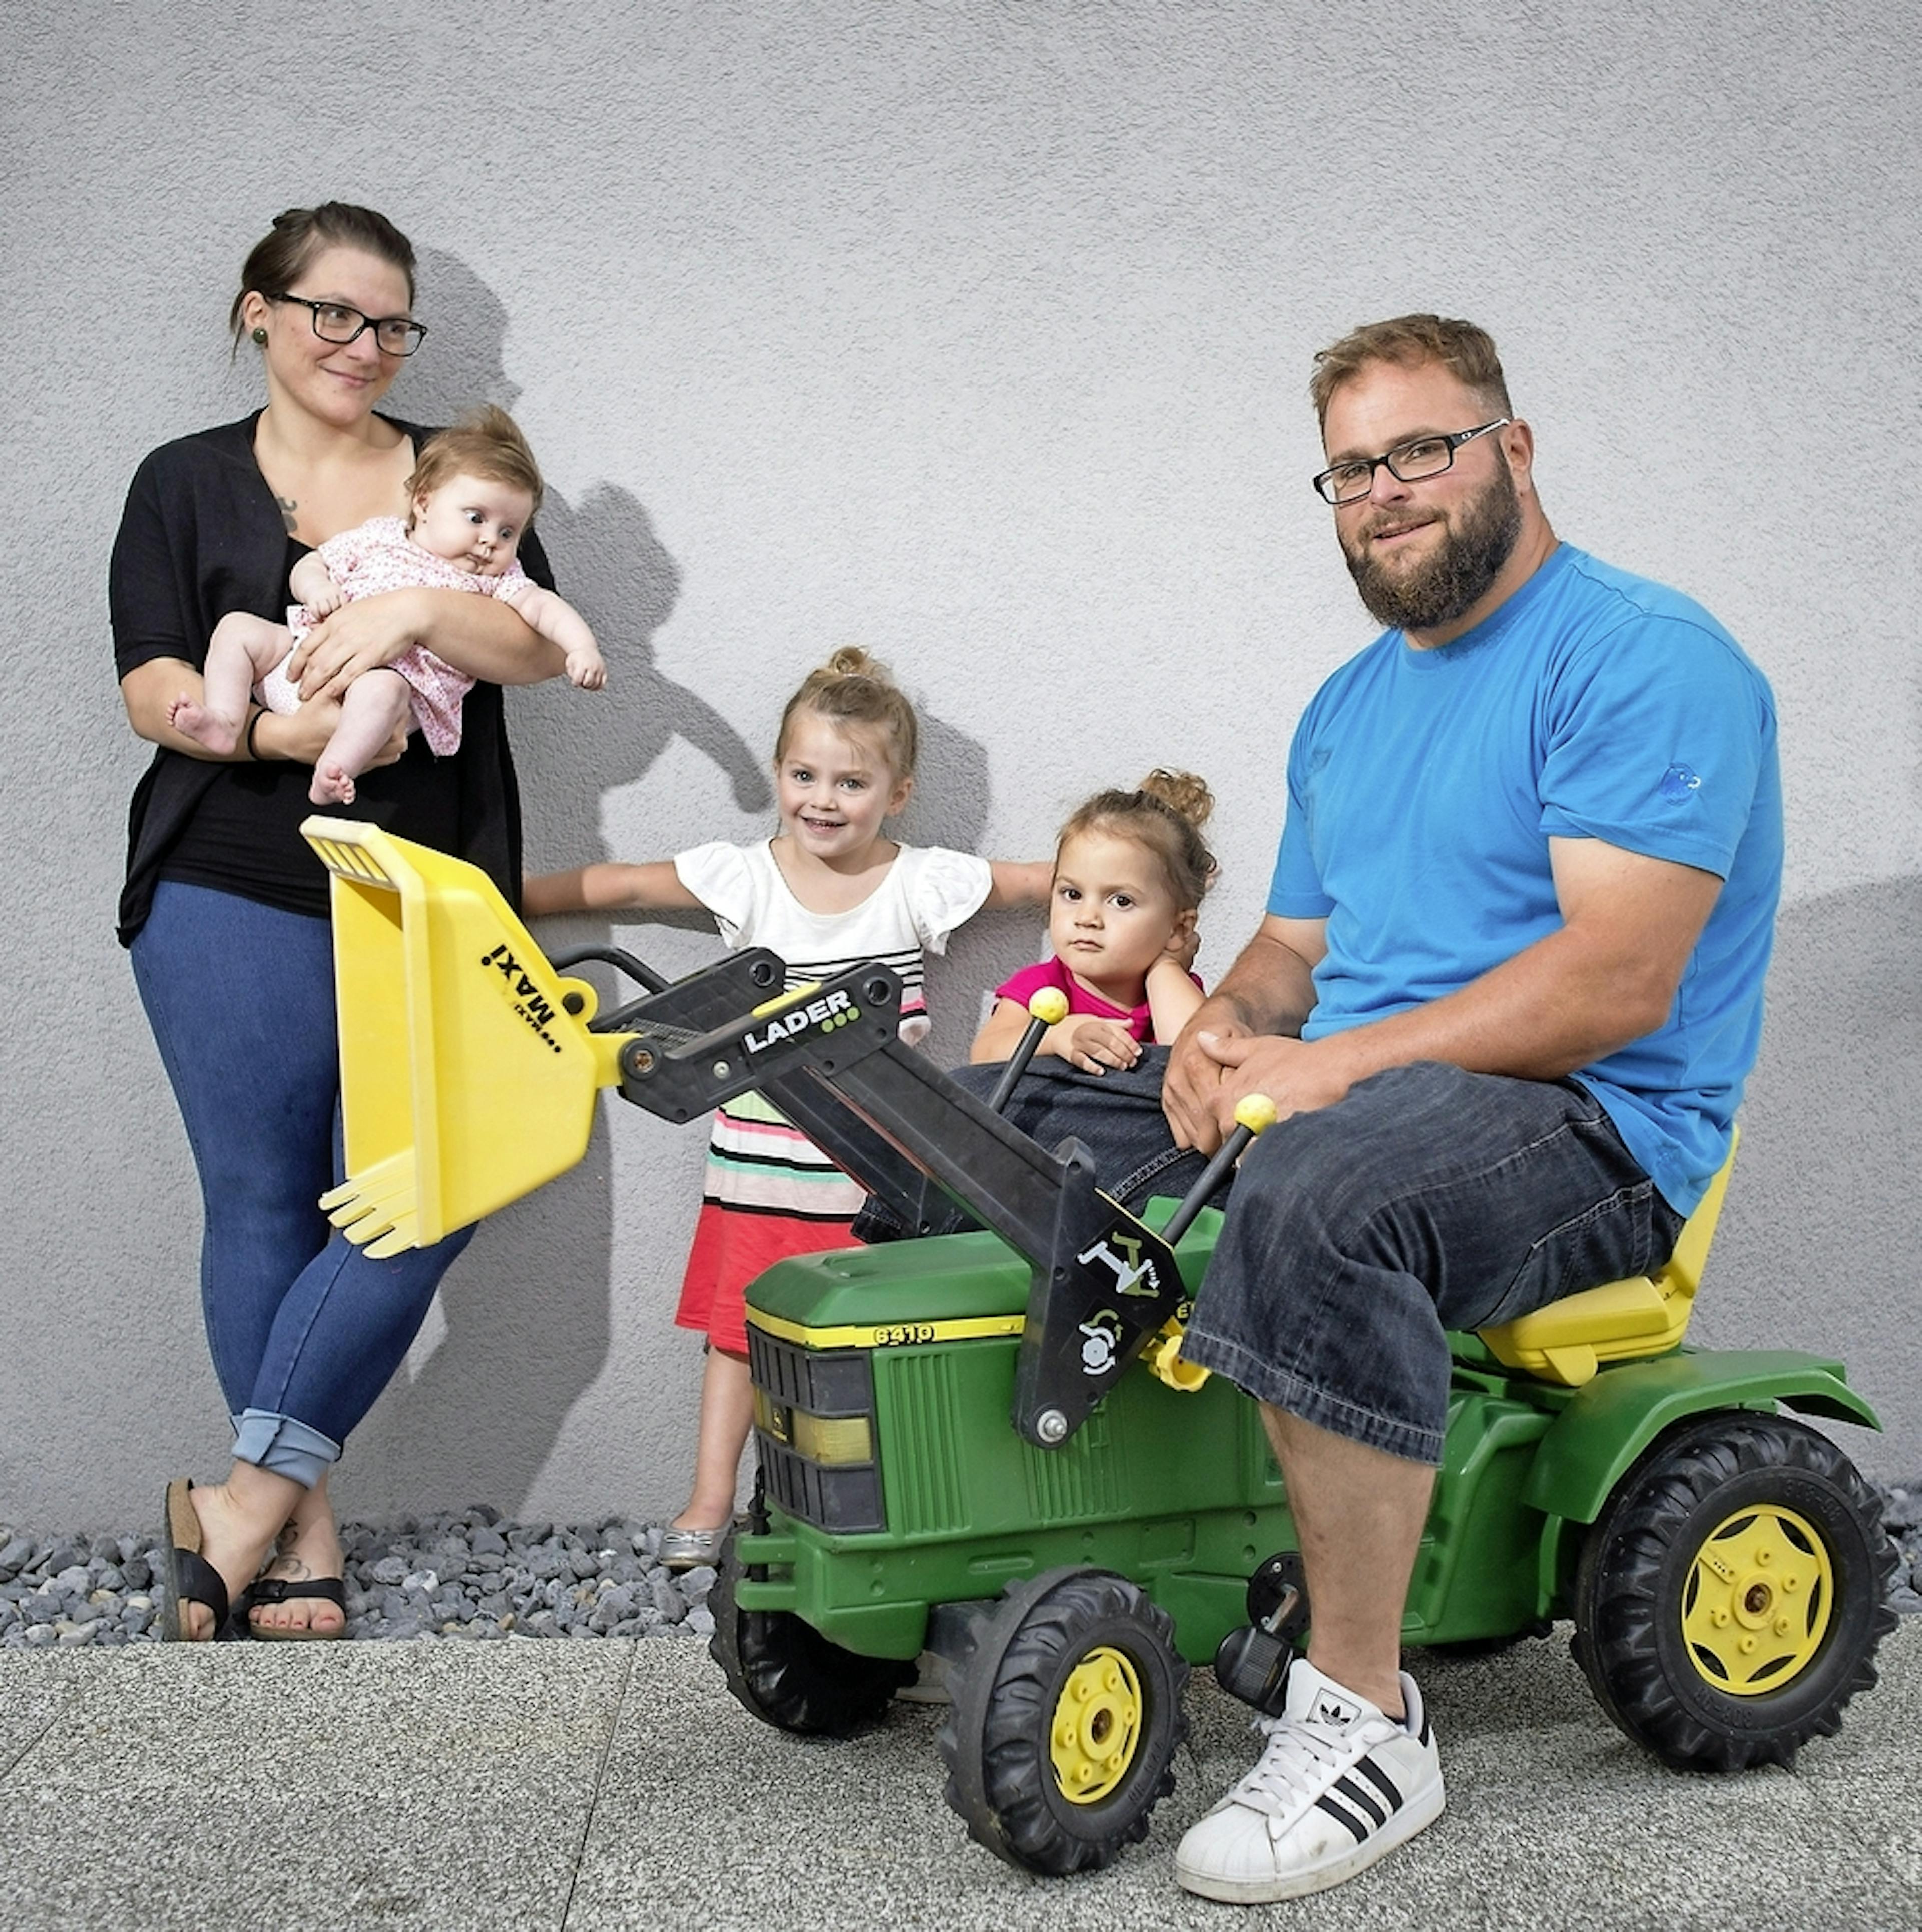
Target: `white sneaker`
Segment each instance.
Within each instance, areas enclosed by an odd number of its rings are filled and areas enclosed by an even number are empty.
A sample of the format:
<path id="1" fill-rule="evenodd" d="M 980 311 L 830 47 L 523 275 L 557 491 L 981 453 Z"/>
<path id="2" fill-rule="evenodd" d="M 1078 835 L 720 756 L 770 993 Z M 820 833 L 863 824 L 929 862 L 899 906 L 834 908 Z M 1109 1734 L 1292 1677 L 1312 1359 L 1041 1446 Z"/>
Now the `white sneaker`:
<path id="1" fill-rule="evenodd" d="M 1432 1822 L 1444 1810 L 1444 1792 L 1438 1754 L 1416 1684 L 1405 1672 L 1399 1678 L 1408 1715 L 1398 1721 L 1315 1670 L 1304 1657 L 1291 1665 L 1284 1715 L 1258 1720 L 1267 1742 L 1255 1768 L 1184 1836 L 1176 1852 L 1175 1876 L 1188 1891 L 1236 1904 L 1267 1902 L 1327 1889 L 1362 1871 Z"/>

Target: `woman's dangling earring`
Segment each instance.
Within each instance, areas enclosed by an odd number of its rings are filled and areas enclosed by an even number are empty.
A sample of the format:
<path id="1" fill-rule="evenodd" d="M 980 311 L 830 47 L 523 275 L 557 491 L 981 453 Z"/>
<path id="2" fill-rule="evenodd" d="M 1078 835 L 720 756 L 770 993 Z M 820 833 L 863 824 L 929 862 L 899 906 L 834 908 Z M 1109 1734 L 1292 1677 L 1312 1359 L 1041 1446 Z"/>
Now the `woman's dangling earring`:
<path id="1" fill-rule="evenodd" d="M 267 331 L 262 326 L 256 326 L 251 331 L 251 339 L 255 345 L 265 347 L 268 340 Z"/>

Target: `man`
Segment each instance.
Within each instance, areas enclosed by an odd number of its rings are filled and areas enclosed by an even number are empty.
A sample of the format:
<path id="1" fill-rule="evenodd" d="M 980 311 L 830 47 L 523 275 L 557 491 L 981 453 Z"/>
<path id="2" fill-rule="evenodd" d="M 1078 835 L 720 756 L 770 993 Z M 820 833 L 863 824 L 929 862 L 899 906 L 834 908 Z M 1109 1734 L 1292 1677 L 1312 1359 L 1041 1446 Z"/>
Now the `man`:
<path id="1" fill-rule="evenodd" d="M 1316 480 L 1363 603 L 1388 629 L 1327 682 L 1299 723 L 1288 762 L 1287 811 L 1267 918 L 1173 1049 L 1162 1099 L 1177 1144 L 1216 1147 L 1243 1094 L 1267 1093 L 1282 1118 L 1245 1156 L 1183 1354 L 1230 1377 L 1260 1402 L 1297 1520 L 1312 1608 L 1312 1638 L 1255 1768 L 1183 1839 L 1176 1875 L 1191 1891 L 1249 1903 L 1325 1888 L 1364 1868 L 1441 1814 L 1443 1778 L 1417 1686 L 1399 1667 L 1402 1610 L 1443 1444 L 1449 1370 L 1444 1328 L 1476 1328 L 1660 1262 L 1729 1149 L 1733 1116 L 1756 1052 L 1782 853 L 1774 709 L 1766 682 L 1719 624 L 1688 600 L 1558 543 L 1534 490 L 1531 430 L 1514 415 L 1492 341 L 1470 323 L 1417 315 L 1362 328 L 1320 355 L 1312 385 L 1330 466 Z"/>

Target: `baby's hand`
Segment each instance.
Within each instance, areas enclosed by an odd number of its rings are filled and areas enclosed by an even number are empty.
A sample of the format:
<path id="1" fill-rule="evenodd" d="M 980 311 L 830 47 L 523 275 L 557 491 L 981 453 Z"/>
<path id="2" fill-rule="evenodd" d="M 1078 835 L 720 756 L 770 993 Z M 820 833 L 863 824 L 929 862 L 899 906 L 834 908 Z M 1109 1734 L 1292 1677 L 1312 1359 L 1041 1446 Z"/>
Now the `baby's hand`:
<path id="1" fill-rule="evenodd" d="M 1141 1047 L 1124 1024 L 1092 1016 L 1078 1016 L 1062 1022 L 1045 1034 L 1041 1050 L 1064 1059 L 1079 1070 L 1099 1075 L 1111 1067 L 1123 1070 L 1133 1066 L 1141 1057 Z"/>
<path id="2" fill-rule="evenodd" d="M 314 619 L 322 619 L 339 609 L 343 601 L 342 593 L 318 553 L 310 553 L 297 562 L 289 576 L 289 590 Z"/>
<path id="3" fill-rule="evenodd" d="M 597 648 L 589 646 L 569 652 L 565 658 L 565 673 L 571 683 L 577 689 L 598 690 L 604 687 L 607 676 L 604 662 Z"/>

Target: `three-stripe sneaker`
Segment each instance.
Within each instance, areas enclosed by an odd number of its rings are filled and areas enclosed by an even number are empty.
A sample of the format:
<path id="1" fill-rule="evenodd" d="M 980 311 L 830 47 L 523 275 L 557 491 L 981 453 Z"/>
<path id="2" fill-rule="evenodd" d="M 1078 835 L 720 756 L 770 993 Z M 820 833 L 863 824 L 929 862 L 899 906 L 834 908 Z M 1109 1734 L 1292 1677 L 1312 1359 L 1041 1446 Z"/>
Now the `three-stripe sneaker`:
<path id="1" fill-rule="evenodd" d="M 1324 1890 L 1352 1877 L 1432 1822 L 1444 1810 L 1444 1790 L 1438 1755 L 1417 1684 L 1404 1672 L 1399 1680 L 1408 1715 L 1396 1720 L 1318 1672 L 1303 1657 L 1291 1666 L 1283 1716 L 1258 1720 L 1267 1741 L 1255 1767 L 1183 1837 L 1176 1854 L 1176 1879 L 1187 1890 L 1229 1903 L 1263 1903 Z"/>

